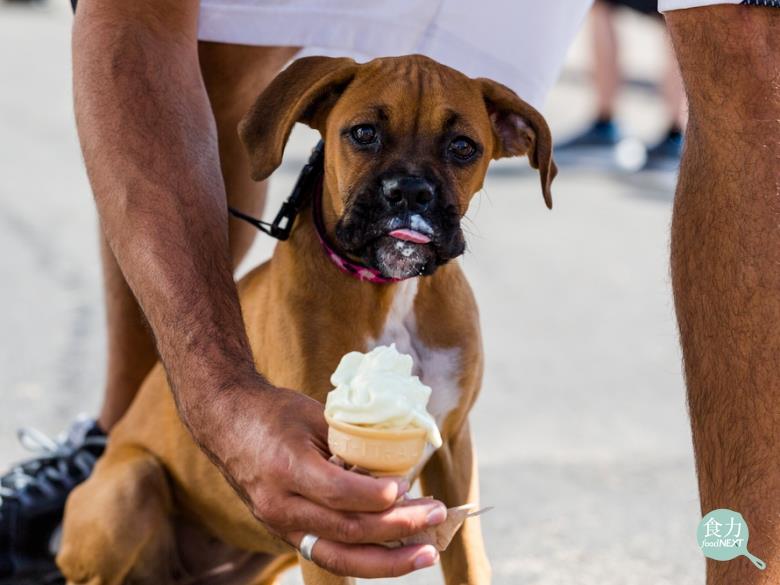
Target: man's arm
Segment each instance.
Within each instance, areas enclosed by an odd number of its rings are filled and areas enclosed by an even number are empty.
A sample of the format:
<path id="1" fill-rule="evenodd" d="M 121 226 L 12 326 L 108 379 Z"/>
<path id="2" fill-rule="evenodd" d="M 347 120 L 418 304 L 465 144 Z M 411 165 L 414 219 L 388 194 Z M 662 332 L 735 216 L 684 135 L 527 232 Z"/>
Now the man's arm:
<path id="1" fill-rule="evenodd" d="M 112 250 L 155 333 L 158 350 L 172 382 L 177 385 L 187 380 L 198 380 L 199 385 L 176 392 L 184 415 L 197 416 L 192 407 L 214 388 L 240 383 L 255 377 L 252 357 L 244 330 L 228 250 L 225 191 L 219 167 L 215 125 L 200 74 L 196 49 L 197 2 L 134 2 L 120 7 L 86 0 L 80 4 L 73 35 L 76 117 L 84 156 L 104 232 Z"/>
<path id="2" fill-rule="evenodd" d="M 378 480 L 343 471 L 324 460 L 326 428 L 319 403 L 295 392 L 271 387 L 255 370 L 232 276 L 227 233 L 226 196 L 219 165 L 215 124 L 200 73 L 197 52 L 198 0 L 139 0 L 129 3 L 81 0 L 73 33 L 74 85 L 77 123 L 86 165 L 106 238 L 152 329 L 182 417 L 198 443 L 220 467 L 256 516 L 295 546 L 306 531 L 323 537 L 315 549 L 315 560 L 332 571 L 370 577 L 401 574 L 436 562 L 432 547 L 409 547 L 392 551 L 360 543 L 392 540 L 443 520 L 443 505 L 428 501 L 388 510 L 404 487 L 389 479 Z"/>

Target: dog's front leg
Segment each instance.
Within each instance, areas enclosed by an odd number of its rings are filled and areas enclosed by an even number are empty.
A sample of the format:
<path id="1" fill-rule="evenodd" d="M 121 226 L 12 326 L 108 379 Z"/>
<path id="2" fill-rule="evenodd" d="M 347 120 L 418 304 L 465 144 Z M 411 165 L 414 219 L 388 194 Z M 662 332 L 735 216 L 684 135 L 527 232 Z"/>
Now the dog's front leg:
<path id="1" fill-rule="evenodd" d="M 125 445 L 113 450 L 110 445 L 108 451 L 98 463 L 91 477 L 72 492 L 66 505 L 61 548 L 56 561 L 70 585 L 122 585 L 128 581 L 160 585 L 171 582 L 173 539 L 170 517 L 172 502 L 166 473 L 156 458 L 144 449 Z"/>
<path id="2" fill-rule="evenodd" d="M 435 452 L 423 469 L 420 477 L 423 492 L 444 502 L 448 508 L 468 503 L 479 504 L 478 474 L 468 421 L 465 421 L 460 430 Z M 478 516 L 466 520 L 445 551 L 441 555 L 442 568 L 447 585 L 488 585 L 491 579 L 491 569 L 485 552 Z"/>
<path id="3" fill-rule="evenodd" d="M 348 577 L 340 577 L 333 574 L 318 566 L 312 562 L 307 561 L 299 555 L 299 562 L 301 569 L 303 580 L 306 585 L 354 585 L 355 579 Z"/>

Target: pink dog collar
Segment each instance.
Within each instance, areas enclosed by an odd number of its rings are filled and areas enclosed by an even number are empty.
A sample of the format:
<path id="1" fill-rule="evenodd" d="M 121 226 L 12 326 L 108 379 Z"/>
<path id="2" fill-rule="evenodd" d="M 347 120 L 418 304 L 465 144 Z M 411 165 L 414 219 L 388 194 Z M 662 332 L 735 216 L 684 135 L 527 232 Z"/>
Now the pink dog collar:
<path id="1" fill-rule="evenodd" d="M 335 250 L 336 249 L 328 240 L 322 215 L 324 142 L 320 141 L 314 148 L 308 161 L 301 171 L 290 197 L 283 203 L 273 222 L 269 223 L 244 213 L 232 207 L 228 207 L 229 213 L 233 216 L 252 225 L 261 231 L 281 241 L 287 240 L 293 228 L 296 217 L 311 192 L 313 217 L 316 233 L 326 255 L 341 271 L 359 280 L 379 284 L 387 284 L 401 281 L 406 278 L 389 278 L 384 276 L 377 270 L 346 258 Z M 398 239 L 419 243 L 426 243 L 430 240 L 424 235 L 409 229 L 398 229 L 388 234 Z"/>
<path id="2" fill-rule="evenodd" d="M 332 244 L 328 240 L 322 215 L 322 177 L 315 185 L 312 204 L 313 217 L 316 233 L 326 255 L 336 267 L 345 273 L 362 281 L 378 284 L 387 284 L 401 281 L 404 278 L 389 278 L 384 276 L 377 270 L 346 258 L 337 252 Z"/>

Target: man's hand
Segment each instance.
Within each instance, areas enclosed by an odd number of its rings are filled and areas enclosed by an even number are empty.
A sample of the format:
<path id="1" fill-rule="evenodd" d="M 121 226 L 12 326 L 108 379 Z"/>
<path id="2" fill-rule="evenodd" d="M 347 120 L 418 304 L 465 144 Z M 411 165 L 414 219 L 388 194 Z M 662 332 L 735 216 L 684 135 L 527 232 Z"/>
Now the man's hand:
<path id="1" fill-rule="evenodd" d="M 371 544 L 400 539 L 442 522 L 446 516 L 446 508 L 439 502 L 428 499 L 410 500 L 394 506 L 397 499 L 408 491 L 406 480 L 387 478 L 378 479 L 348 471 L 328 462 L 327 431 L 322 404 L 299 393 L 284 389 L 270 388 L 259 379 L 255 388 L 227 390 L 219 400 L 216 407 L 198 411 L 198 421 L 190 421 L 190 427 L 203 448 L 210 453 L 257 518 L 271 530 L 297 548 L 305 532 L 321 537 L 314 548 L 313 561 L 334 573 L 366 578 L 401 575 L 434 564 L 439 556 L 434 547 L 420 545 L 391 549 Z"/>

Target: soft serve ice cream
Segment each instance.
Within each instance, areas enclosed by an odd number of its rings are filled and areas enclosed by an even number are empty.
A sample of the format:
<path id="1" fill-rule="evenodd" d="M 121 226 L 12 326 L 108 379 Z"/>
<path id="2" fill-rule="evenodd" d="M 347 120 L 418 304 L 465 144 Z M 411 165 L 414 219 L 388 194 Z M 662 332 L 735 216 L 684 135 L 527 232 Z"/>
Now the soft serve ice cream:
<path id="1" fill-rule="evenodd" d="M 399 353 L 393 343 L 389 346 L 378 346 L 368 353 L 352 352 L 345 354 L 330 379 L 335 388 L 328 394 L 325 409 L 326 416 L 336 421 L 378 429 L 400 430 L 416 427 L 425 430 L 428 442 L 437 448 L 441 446 L 442 441 L 436 422 L 426 408 L 432 389 L 420 381 L 419 377 L 412 375 L 413 361 L 411 356 Z"/>

